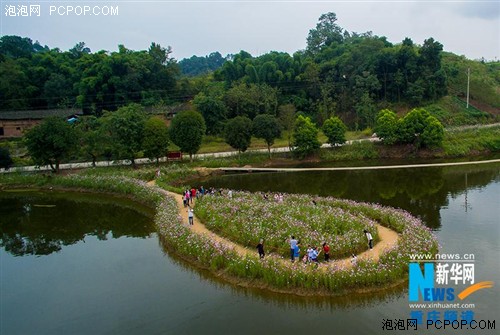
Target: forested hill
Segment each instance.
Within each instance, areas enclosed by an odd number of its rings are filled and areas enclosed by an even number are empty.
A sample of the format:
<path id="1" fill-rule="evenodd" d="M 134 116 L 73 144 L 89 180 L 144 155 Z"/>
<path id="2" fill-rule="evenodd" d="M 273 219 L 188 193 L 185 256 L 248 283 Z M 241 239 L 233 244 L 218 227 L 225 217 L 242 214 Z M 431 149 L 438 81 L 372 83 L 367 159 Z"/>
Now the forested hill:
<path id="1" fill-rule="evenodd" d="M 214 71 L 220 68 L 229 57 L 228 55 L 225 59 L 219 52 L 214 52 L 206 56 L 202 57 L 198 56 L 193 56 L 189 58 L 183 59 L 179 62 L 179 64 L 182 74 L 191 77 L 206 74 Z"/>
<path id="2" fill-rule="evenodd" d="M 242 115 L 252 118 L 261 113 L 277 115 L 289 112 L 303 112 L 319 125 L 332 115 L 337 115 L 352 128 L 373 127 L 376 113 L 383 108 L 405 111 L 416 106 L 434 106 L 435 112 L 445 119 L 447 114 L 441 109 L 460 109 L 465 100 L 467 85 L 467 69 L 470 68 L 470 91 L 472 103 L 493 115 L 500 115 L 500 63 L 475 61 L 443 51 L 443 45 L 429 36 L 422 45 L 417 45 L 409 38 L 394 44 L 383 37 L 368 33 L 349 32 L 337 25 L 334 12 L 321 15 L 317 24 L 307 35 L 307 48 L 291 55 L 281 52 L 272 52 L 256 57 L 244 51 L 224 59 L 218 51 L 204 57 L 195 56 L 178 62 L 171 57 L 171 48 L 152 43 L 148 50 L 138 51 L 131 50 L 122 45 L 114 52 L 99 51 L 93 53 L 82 42 L 66 52 L 48 47 L 19 36 L 4 36 L 0 38 L 0 109 L 6 110 L 81 107 L 85 112 L 99 115 L 104 110 L 115 110 L 120 106 L 135 102 L 146 106 L 165 105 L 191 101 L 206 120 L 208 133 L 218 133 L 227 119 Z M 477 116 L 483 118 L 489 115 L 478 111 Z"/>
<path id="3" fill-rule="evenodd" d="M 170 57 L 171 49 L 152 42 L 149 49 L 145 51 L 133 51 L 120 44 L 117 52 L 100 51 L 93 54 L 82 41 L 69 50 L 64 52 L 56 48 L 51 50 L 46 46 L 42 47 L 38 42 L 33 43 L 31 39 L 17 36 L 2 36 L 0 40 L 0 110 L 44 109 L 80 107 L 87 113 L 99 114 L 104 110 L 115 110 L 119 107 L 133 102 L 149 105 L 160 103 L 171 103 L 184 99 L 178 90 L 178 80 L 180 73 L 176 60 Z"/>

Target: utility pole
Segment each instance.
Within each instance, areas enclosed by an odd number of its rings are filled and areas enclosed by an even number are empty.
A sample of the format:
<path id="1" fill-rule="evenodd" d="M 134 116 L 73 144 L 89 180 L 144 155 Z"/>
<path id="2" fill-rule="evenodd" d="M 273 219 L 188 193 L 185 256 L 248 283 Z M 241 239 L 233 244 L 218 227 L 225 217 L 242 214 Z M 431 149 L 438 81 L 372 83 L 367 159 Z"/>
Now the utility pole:
<path id="1" fill-rule="evenodd" d="M 468 109 L 469 105 L 469 96 L 470 80 L 470 68 L 468 68 L 467 73 L 467 100 L 466 109 Z"/>

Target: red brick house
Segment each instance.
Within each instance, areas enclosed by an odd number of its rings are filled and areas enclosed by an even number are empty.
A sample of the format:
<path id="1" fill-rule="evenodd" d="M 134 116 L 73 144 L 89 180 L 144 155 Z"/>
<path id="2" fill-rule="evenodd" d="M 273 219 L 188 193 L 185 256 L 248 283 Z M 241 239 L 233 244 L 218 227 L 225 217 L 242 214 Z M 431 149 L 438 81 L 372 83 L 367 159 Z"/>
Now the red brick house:
<path id="1" fill-rule="evenodd" d="M 50 110 L 31 110 L 9 111 L 0 111 L 0 139 L 22 137 L 25 131 L 40 123 L 45 118 L 52 116 L 57 116 L 69 119 L 75 116 L 83 114 L 82 110 L 74 109 L 54 109 Z"/>

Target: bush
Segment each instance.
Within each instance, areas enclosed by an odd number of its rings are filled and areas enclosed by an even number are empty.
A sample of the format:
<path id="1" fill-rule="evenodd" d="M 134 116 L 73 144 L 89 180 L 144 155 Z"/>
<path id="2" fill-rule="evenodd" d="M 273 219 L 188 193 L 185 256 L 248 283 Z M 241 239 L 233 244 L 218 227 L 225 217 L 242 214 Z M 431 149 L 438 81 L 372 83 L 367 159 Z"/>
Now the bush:
<path id="1" fill-rule="evenodd" d="M 377 136 L 381 139 L 383 143 L 388 145 L 396 143 L 398 139 L 397 134 L 398 120 L 397 116 L 392 110 L 384 109 L 379 112 L 377 116 L 375 130 Z"/>
<path id="2" fill-rule="evenodd" d="M 12 158 L 11 158 L 9 150 L 6 148 L 0 147 L 0 168 L 8 169 L 12 166 L 13 162 Z"/>
<path id="3" fill-rule="evenodd" d="M 328 143 L 334 146 L 345 143 L 346 141 L 345 135 L 347 128 L 343 122 L 337 117 L 331 117 L 324 122 L 322 129 L 323 133 L 328 137 Z"/>
<path id="4" fill-rule="evenodd" d="M 321 144 L 318 139 L 318 131 L 317 127 L 313 124 L 309 117 L 305 117 L 300 114 L 295 121 L 292 146 L 294 147 L 294 153 L 298 155 L 301 159 L 313 153 L 321 147 Z"/>
<path id="5" fill-rule="evenodd" d="M 252 121 L 248 118 L 244 116 L 238 116 L 228 121 L 225 128 L 225 133 L 224 135 L 226 143 L 232 147 L 240 152 L 244 152 L 249 146 L 251 142 L 252 130 Z"/>

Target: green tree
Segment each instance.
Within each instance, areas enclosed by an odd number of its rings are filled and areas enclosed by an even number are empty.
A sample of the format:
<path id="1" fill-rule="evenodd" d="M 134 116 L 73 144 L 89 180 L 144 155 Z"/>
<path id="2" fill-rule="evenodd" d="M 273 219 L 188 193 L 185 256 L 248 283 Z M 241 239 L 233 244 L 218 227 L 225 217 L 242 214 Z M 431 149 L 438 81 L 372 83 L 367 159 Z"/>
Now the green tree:
<path id="1" fill-rule="evenodd" d="M 261 85 L 240 83 L 241 84 L 235 85 L 226 92 L 225 97 L 225 102 L 229 112 L 229 117 L 242 116 L 246 116 L 252 119 L 259 114 L 267 114 L 276 115 L 278 103 L 277 95 L 278 95 L 277 89 L 271 87 L 265 84 L 259 84 Z"/>
<path id="2" fill-rule="evenodd" d="M 112 149 L 115 155 L 120 159 L 129 159 L 135 168 L 135 161 L 142 149 L 143 138 L 144 136 L 145 116 L 143 107 L 137 104 L 131 104 L 120 108 L 114 112 L 109 112 L 105 113 L 106 124 L 106 128 L 112 140 Z"/>
<path id="3" fill-rule="evenodd" d="M 428 111 L 423 108 L 416 108 L 409 112 L 404 118 L 399 121 L 400 127 L 400 141 L 404 143 L 412 143 L 417 149 L 423 146 L 436 146 L 440 144 L 444 136 L 444 130 L 442 124 L 434 117 L 430 115 Z"/>
<path id="4" fill-rule="evenodd" d="M 105 131 L 102 120 L 94 116 L 85 116 L 80 118 L 77 124 L 76 128 L 79 132 L 80 146 L 80 150 L 86 157 L 90 157 L 92 160 L 92 164 L 95 168 L 97 159 L 105 154 L 107 150 L 110 152 L 111 142 Z"/>
<path id="5" fill-rule="evenodd" d="M 252 131 L 252 121 L 248 118 L 244 116 L 239 116 L 229 120 L 226 124 L 224 137 L 227 144 L 228 144 L 235 149 L 237 149 L 239 153 L 246 151 L 249 146 L 251 141 Z"/>
<path id="6" fill-rule="evenodd" d="M 253 121 L 253 134 L 258 138 L 264 139 L 268 147 L 269 158 L 271 154 L 270 147 L 274 144 L 274 140 L 281 136 L 281 126 L 277 119 L 273 116 L 268 114 L 262 114 L 256 116 Z"/>
<path id="7" fill-rule="evenodd" d="M 294 124 L 296 117 L 296 109 L 294 105 L 292 104 L 287 104 L 279 107 L 279 119 L 283 128 L 287 133 L 288 142 L 288 146 L 291 147 L 291 142 L 292 132 L 294 125 Z"/>
<path id="8" fill-rule="evenodd" d="M 56 117 L 50 117 L 34 127 L 27 132 L 24 139 L 29 153 L 36 165 L 49 165 L 54 172 L 59 172 L 59 166 L 62 160 L 69 158 L 71 154 L 76 148 L 78 141 L 77 134 L 73 126 L 69 124 L 66 120 Z"/>
<path id="9" fill-rule="evenodd" d="M 159 158 L 165 156 L 168 151 L 169 140 L 168 133 L 168 128 L 164 121 L 159 117 L 155 116 L 148 119 L 145 124 L 143 146 L 144 154 L 151 159 L 156 159 L 157 164 L 159 164 Z"/>
<path id="10" fill-rule="evenodd" d="M 8 59 L 0 63 L 0 109 L 27 109 L 30 105 L 30 99 L 36 90 L 30 81 L 23 68 L 16 60 Z"/>
<path id="11" fill-rule="evenodd" d="M 223 132 L 224 127 L 224 123 L 227 118 L 227 109 L 223 101 L 214 96 L 206 95 L 202 92 L 195 96 L 193 101 L 195 105 L 197 110 L 201 113 L 205 121 L 207 129 L 207 134 L 212 135 L 217 135 Z"/>
<path id="12" fill-rule="evenodd" d="M 444 128 L 442 124 L 433 116 L 429 116 L 426 120 L 426 126 L 422 134 L 422 144 L 427 147 L 436 147 L 440 146 L 444 137 Z"/>
<path id="13" fill-rule="evenodd" d="M 336 117 L 331 117 L 324 122 L 322 129 L 323 133 L 327 136 L 329 142 L 332 146 L 336 146 L 338 144 L 343 144 L 346 140 L 345 135 L 347 128 L 340 118 Z"/>
<path id="14" fill-rule="evenodd" d="M 0 168 L 3 168 L 7 170 L 12 166 L 13 162 L 8 149 L 3 147 L 0 147 Z"/>
<path id="15" fill-rule="evenodd" d="M 343 29 L 336 24 L 337 18 L 335 13 L 330 12 L 321 15 L 315 29 L 311 29 L 307 38 L 307 50 L 312 53 L 316 53 L 320 51 L 322 47 L 327 46 L 334 42 L 341 43 L 343 40 Z"/>
<path id="16" fill-rule="evenodd" d="M 294 128 L 292 145 L 294 146 L 294 151 L 299 157 L 303 158 L 319 149 L 322 146 L 317 137 L 318 133 L 318 130 L 314 123 L 309 119 L 311 118 L 300 115 L 296 119 Z"/>
<path id="17" fill-rule="evenodd" d="M 203 136 L 206 130 L 206 126 L 203 117 L 200 113 L 193 111 L 185 111 L 179 113 L 174 117 L 170 126 L 169 134 L 172 141 L 175 144 L 180 148 L 182 152 L 188 153 L 192 162 L 193 156 L 198 151 L 201 145 Z"/>
<path id="18" fill-rule="evenodd" d="M 396 143 L 398 139 L 397 131 L 398 127 L 398 118 L 396 114 L 392 111 L 387 109 L 384 109 L 379 112 L 377 116 L 376 123 L 374 131 L 384 144 L 390 145 Z"/>
<path id="19" fill-rule="evenodd" d="M 421 136 L 425 129 L 426 125 L 426 120 L 430 115 L 426 109 L 420 108 L 416 108 L 411 111 L 402 118 L 400 122 L 400 138 L 401 142 L 406 143 L 410 143 L 415 144 L 417 148 L 420 147 L 421 141 Z"/>

